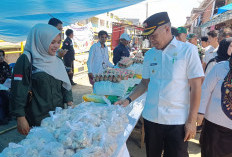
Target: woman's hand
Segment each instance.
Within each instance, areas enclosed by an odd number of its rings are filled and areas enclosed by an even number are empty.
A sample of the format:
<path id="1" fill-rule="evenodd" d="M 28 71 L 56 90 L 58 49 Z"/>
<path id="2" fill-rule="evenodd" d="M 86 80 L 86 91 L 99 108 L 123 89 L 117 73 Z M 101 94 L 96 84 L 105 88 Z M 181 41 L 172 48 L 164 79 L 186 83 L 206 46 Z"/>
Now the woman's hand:
<path id="1" fill-rule="evenodd" d="M 74 102 L 71 101 L 67 102 L 67 105 L 72 107 L 73 109 L 74 107 L 73 103 Z"/>
<path id="2" fill-rule="evenodd" d="M 17 117 L 17 129 L 20 134 L 24 135 L 28 135 L 28 134 L 30 130 L 30 128 L 28 122 L 25 117 Z"/>
<path id="3" fill-rule="evenodd" d="M 92 80 L 94 78 L 93 73 L 88 73 L 89 78 Z"/>
<path id="4" fill-rule="evenodd" d="M 57 52 L 58 52 L 58 56 L 62 58 L 63 58 L 65 54 L 66 54 L 68 50 L 66 49 L 58 49 Z"/>
<path id="5" fill-rule="evenodd" d="M 70 100 L 67 104 L 69 105 L 67 106 L 72 106 L 73 104 L 72 100 L 71 102 Z"/>

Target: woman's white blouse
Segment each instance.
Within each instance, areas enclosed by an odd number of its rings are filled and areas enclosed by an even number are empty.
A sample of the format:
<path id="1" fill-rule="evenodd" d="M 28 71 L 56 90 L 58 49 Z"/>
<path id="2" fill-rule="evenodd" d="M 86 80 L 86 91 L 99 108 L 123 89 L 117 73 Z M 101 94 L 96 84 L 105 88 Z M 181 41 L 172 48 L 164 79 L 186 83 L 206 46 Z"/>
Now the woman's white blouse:
<path id="1" fill-rule="evenodd" d="M 224 113 L 221 106 L 221 88 L 222 84 L 224 81 L 224 79 L 229 71 L 230 70 L 228 61 L 224 61 L 216 64 L 206 77 L 203 84 L 202 89 L 201 103 L 200 105 L 199 112 L 205 114 L 205 118 L 211 122 L 216 124 L 227 128 L 232 129 L 232 120 L 229 119 Z"/>

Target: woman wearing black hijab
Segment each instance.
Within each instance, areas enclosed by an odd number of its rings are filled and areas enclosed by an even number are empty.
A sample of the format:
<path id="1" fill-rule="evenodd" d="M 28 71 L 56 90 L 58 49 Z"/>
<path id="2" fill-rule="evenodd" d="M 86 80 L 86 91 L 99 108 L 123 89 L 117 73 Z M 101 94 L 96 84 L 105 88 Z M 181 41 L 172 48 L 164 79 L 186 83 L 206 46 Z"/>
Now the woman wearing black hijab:
<path id="1" fill-rule="evenodd" d="M 219 52 L 225 52 L 221 55 L 215 58 L 218 62 L 208 74 L 206 77 L 202 86 L 202 91 L 201 102 L 199 110 L 198 120 L 198 124 L 202 123 L 203 118 L 205 118 L 200 140 L 201 146 L 201 151 L 202 157 L 227 157 L 225 156 L 231 157 L 232 155 L 232 110 L 232 57 L 230 57 L 232 52 L 232 38 L 229 38 L 222 41 L 221 42 L 219 47 L 218 54 L 222 54 Z M 227 61 L 221 61 L 225 59 Z M 227 54 L 224 53 L 227 52 Z"/>
<path id="2" fill-rule="evenodd" d="M 217 56 L 209 61 L 206 66 L 205 71 L 205 75 L 207 75 L 211 70 L 215 64 L 219 62 L 228 60 L 230 56 L 227 53 L 228 48 L 231 42 L 232 42 L 232 38 L 228 38 L 223 40 L 222 40 L 219 45 L 218 51 L 217 52 Z"/>

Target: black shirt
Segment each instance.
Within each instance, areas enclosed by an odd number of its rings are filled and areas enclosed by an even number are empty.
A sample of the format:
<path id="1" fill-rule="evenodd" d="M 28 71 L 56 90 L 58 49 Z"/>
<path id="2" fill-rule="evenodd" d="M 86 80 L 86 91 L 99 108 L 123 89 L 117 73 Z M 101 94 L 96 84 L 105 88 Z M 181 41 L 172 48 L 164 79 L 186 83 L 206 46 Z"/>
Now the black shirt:
<path id="1" fill-rule="evenodd" d="M 64 40 L 63 44 L 62 49 L 67 49 L 68 50 L 64 57 L 64 61 L 67 62 L 73 62 L 71 61 L 75 60 L 75 52 L 73 46 L 72 40 L 68 37 Z"/>
<path id="2" fill-rule="evenodd" d="M 4 83 L 6 79 L 11 77 L 11 69 L 8 64 L 4 61 L 0 63 L 0 84 L 3 84 Z"/>
<path id="3" fill-rule="evenodd" d="M 121 43 L 114 49 L 113 54 L 113 61 L 115 65 L 120 61 L 122 57 L 129 57 L 130 56 L 129 47 L 126 46 Z"/>

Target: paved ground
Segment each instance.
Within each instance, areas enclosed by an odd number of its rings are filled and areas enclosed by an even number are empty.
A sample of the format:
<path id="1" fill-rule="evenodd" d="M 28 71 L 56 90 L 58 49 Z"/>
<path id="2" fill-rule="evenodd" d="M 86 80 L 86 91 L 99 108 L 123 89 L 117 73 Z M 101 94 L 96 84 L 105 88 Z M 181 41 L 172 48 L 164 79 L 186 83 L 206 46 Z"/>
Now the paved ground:
<path id="1" fill-rule="evenodd" d="M 131 156 L 132 157 L 146 157 L 146 152 L 145 147 L 144 145 L 141 149 L 140 144 L 140 140 L 141 134 L 139 132 L 135 131 L 133 131 L 129 138 L 127 142 L 127 146 L 130 154 Z M 198 141 L 199 138 L 199 134 L 197 134 L 197 137 L 189 142 L 189 157 L 201 157 L 200 149 Z"/>
<path id="2" fill-rule="evenodd" d="M 0 151 L 1 153 L 3 149 L 8 146 L 8 143 L 13 142 L 17 143 L 23 139 L 26 137 L 17 133 L 16 129 L 12 129 L 11 131 L 5 132 L 3 131 L 5 130 L 13 127 L 16 125 L 16 121 L 14 120 L 9 123 L 9 124 L 4 126 L 0 126 Z M 74 81 L 78 83 L 76 86 L 73 86 L 73 90 L 74 104 L 78 104 L 83 101 L 82 100 L 82 95 L 86 94 L 91 93 L 92 89 L 92 88 L 89 83 L 88 78 L 86 73 L 75 76 Z M 144 145 L 141 149 L 140 146 L 140 140 L 141 136 L 139 127 L 133 131 L 127 142 L 128 149 L 130 153 L 131 157 L 145 157 L 146 155 L 146 151 Z M 197 135 L 196 139 L 190 141 L 189 144 L 189 151 L 190 157 L 200 157 L 200 148 L 198 142 L 199 135 Z"/>

